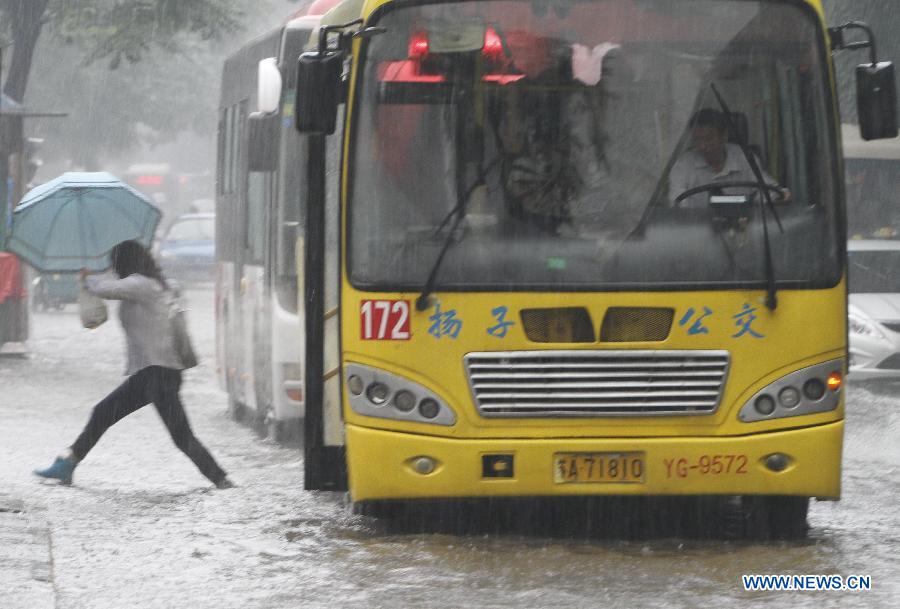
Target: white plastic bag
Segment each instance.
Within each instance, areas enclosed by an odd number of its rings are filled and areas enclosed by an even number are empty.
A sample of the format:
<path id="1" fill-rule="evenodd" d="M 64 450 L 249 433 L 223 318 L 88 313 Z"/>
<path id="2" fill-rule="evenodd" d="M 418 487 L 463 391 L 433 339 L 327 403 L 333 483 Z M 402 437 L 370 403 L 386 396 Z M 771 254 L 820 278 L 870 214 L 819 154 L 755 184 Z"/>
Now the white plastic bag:
<path id="1" fill-rule="evenodd" d="M 82 285 L 79 292 L 78 301 L 80 317 L 83 327 L 89 329 L 93 329 L 98 327 L 108 320 L 107 308 L 105 302 L 97 296 L 92 294 Z"/>

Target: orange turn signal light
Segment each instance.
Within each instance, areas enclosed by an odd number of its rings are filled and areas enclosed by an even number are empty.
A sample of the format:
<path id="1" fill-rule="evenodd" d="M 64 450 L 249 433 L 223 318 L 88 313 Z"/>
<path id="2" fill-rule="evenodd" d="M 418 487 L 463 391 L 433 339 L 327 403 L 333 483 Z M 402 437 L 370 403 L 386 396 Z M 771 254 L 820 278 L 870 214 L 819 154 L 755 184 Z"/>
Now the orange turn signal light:
<path id="1" fill-rule="evenodd" d="M 829 390 L 834 391 L 838 391 L 842 387 L 843 381 L 841 373 L 837 372 L 833 372 L 827 377 L 826 384 Z"/>

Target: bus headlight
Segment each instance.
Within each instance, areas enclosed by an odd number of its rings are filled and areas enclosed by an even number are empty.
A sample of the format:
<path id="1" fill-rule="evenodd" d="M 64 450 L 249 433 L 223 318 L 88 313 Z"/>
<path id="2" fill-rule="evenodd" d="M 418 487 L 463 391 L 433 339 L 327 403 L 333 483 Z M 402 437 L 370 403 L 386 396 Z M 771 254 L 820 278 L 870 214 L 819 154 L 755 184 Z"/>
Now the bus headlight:
<path id="1" fill-rule="evenodd" d="M 366 390 L 366 394 L 370 402 L 376 406 L 382 406 L 387 400 L 390 394 L 390 390 L 385 384 L 378 382 L 374 382 L 369 384 Z"/>
<path id="2" fill-rule="evenodd" d="M 818 378 L 814 378 L 807 381 L 803 386 L 803 393 L 806 398 L 812 401 L 817 401 L 825 395 L 826 389 L 825 382 Z"/>
<path id="3" fill-rule="evenodd" d="M 348 388 L 353 395 L 359 395 L 363 392 L 364 386 L 363 381 L 359 377 L 354 375 L 350 375 L 347 380 L 347 384 Z"/>
<path id="4" fill-rule="evenodd" d="M 419 413 L 424 417 L 428 419 L 433 419 L 439 414 L 440 408 L 439 404 L 434 400 L 430 398 L 426 398 L 419 403 Z"/>
<path id="5" fill-rule="evenodd" d="M 764 394 L 756 398 L 754 402 L 754 406 L 757 412 L 764 416 L 767 416 L 773 413 L 776 407 L 774 399 L 770 395 Z"/>
<path id="6" fill-rule="evenodd" d="M 423 385 L 394 373 L 373 367 L 354 363 L 349 363 L 344 366 L 344 376 L 347 389 L 346 395 L 351 409 L 358 414 L 371 417 L 450 426 L 456 423 L 456 414 L 443 398 Z"/>
<path id="7" fill-rule="evenodd" d="M 844 362 L 841 358 L 812 366 L 791 373 L 760 389 L 746 402 L 739 412 L 739 419 L 743 422 L 752 422 L 805 415 L 830 411 L 838 408 L 841 393 L 839 388 L 833 391 L 825 392 L 829 379 L 836 375 L 839 379 L 843 373 Z M 802 386 L 802 392 L 796 388 Z"/>
<path id="8" fill-rule="evenodd" d="M 790 409 L 797 407 L 800 404 L 801 400 L 800 392 L 793 386 L 789 386 L 784 388 L 779 392 L 778 397 L 779 402 L 782 407 Z"/>
<path id="9" fill-rule="evenodd" d="M 410 412 L 416 407 L 416 398 L 410 391 L 404 390 L 400 390 L 395 394 L 393 402 L 394 406 L 399 410 L 403 412 Z"/>

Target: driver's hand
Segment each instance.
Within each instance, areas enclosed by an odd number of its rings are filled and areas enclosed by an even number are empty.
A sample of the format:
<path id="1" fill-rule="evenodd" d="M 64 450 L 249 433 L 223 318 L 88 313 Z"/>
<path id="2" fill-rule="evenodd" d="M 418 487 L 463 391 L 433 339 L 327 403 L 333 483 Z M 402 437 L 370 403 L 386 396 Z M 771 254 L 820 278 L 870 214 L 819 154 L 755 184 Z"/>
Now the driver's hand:
<path id="1" fill-rule="evenodd" d="M 780 190 L 780 199 L 776 202 L 783 203 L 788 203 L 793 200 L 793 196 L 791 192 L 788 188 L 783 188 L 783 186 Z"/>

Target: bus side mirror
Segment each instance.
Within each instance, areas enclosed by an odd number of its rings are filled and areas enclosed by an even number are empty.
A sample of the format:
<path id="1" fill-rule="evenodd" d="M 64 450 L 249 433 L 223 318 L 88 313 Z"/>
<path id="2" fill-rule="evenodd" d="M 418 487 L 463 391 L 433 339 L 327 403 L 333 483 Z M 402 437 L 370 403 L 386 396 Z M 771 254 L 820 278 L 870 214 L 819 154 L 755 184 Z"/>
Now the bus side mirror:
<path id="1" fill-rule="evenodd" d="M 895 70 L 892 62 L 881 62 L 877 61 L 876 41 L 872 28 L 866 23 L 859 21 L 852 21 L 828 29 L 832 51 L 869 49 L 871 62 L 858 66 L 856 71 L 857 85 L 857 101 L 858 117 L 862 140 L 868 140 L 893 138 L 898 136 L 896 100 Z M 846 33 L 851 30 L 864 32 L 865 37 L 857 40 L 849 40 Z"/>
<path id="2" fill-rule="evenodd" d="M 255 112 L 248 117 L 248 170 L 252 172 L 271 172 L 277 169 L 280 118 L 278 114 L 266 114 Z"/>
<path id="3" fill-rule="evenodd" d="M 857 98 L 858 116 L 862 140 L 868 140 L 894 138 L 898 136 L 896 88 L 894 65 L 890 61 L 859 65 L 856 70 L 857 86 Z"/>
<path id="4" fill-rule="evenodd" d="M 299 57 L 296 101 L 295 108 L 295 126 L 299 132 L 309 134 L 330 135 L 334 133 L 336 126 L 337 108 L 341 101 L 342 79 L 344 56 L 343 51 L 324 51 L 304 53 Z"/>
<path id="5" fill-rule="evenodd" d="M 279 111 L 280 107 L 283 84 L 281 74 L 277 66 L 277 60 L 273 56 L 260 61 L 258 65 L 257 96 L 257 110 L 262 113 L 274 113 Z"/>

